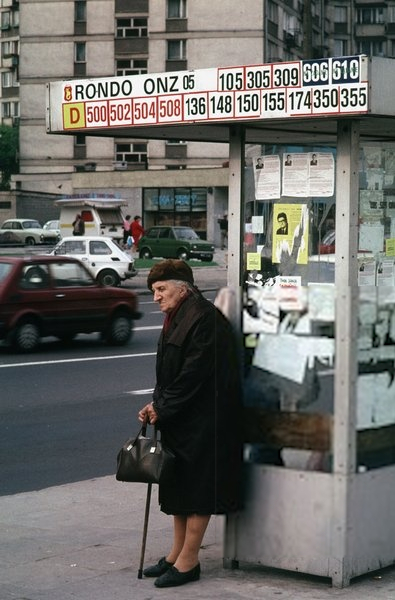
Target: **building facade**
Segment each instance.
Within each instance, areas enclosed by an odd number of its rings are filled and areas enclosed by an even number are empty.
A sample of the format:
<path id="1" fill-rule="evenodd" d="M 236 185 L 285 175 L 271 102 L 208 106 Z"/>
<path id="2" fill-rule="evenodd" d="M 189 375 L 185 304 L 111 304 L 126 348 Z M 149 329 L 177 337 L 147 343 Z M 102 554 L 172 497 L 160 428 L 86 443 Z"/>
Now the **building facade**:
<path id="1" fill-rule="evenodd" d="M 226 174 L 217 172 L 227 170 L 228 144 L 206 144 L 181 140 L 157 141 L 90 137 L 82 133 L 71 136 L 47 136 L 45 124 L 46 83 L 57 79 L 109 77 L 242 64 L 253 64 L 359 53 L 393 56 L 395 35 L 395 2 L 289 0 L 265 2 L 224 0 L 220 3 L 186 0 L 75 0 L 1 0 L 1 112 L 3 123 L 20 123 L 20 174 L 13 179 L 18 197 L 17 210 L 26 212 L 30 198 L 42 195 L 49 218 L 56 216 L 51 201 L 59 195 L 82 193 L 113 194 L 127 198 L 131 213 L 143 213 L 145 225 L 169 222 L 193 225 L 203 236 L 218 241 L 219 233 L 215 217 L 226 210 Z M 193 178 L 181 172 L 194 170 Z"/>

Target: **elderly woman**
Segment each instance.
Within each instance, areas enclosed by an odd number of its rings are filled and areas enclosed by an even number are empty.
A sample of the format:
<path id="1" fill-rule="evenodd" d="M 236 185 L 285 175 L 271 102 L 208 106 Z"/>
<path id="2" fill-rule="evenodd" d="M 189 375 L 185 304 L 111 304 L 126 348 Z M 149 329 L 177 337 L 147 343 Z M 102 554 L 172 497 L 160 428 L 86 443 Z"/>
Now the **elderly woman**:
<path id="1" fill-rule="evenodd" d="M 158 344 L 155 387 L 152 401 L 139 411 L 139 420 L 155 424 L 160 429 L 163 443 L 176 453 L 177 465 L 174 479 L 159 486 L 159 502 L 162 512 L 173 516 L 174 531 L 173 542 L 168 554 L 156 564 L 143 570 L 146 577 L 156 577 L 155 584 L 158 588 L 176 586 L 200 579 L 199 551 L 211 514 L 225 514 L 240 508 L 241 443 L 240 418 L 241 394 L 240 368 L 234 335 L 229 322 L 215 306 L 203 297 L 194 285 L 193 272 L 184 261 L 169 259 L 156 264 L 150 271 L 147 282 L 165 318 Z"/>

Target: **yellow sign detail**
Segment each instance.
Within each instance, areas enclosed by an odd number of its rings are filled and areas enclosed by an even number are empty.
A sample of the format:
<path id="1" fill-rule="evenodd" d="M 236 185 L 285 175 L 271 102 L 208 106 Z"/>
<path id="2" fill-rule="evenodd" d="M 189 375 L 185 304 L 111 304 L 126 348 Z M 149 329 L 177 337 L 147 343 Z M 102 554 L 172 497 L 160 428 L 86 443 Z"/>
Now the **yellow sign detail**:
<path id="1" fill-rule="evenodd" d="M 64 129 L 77 129 L 86 127 L 85 116 L 84 103 L 74 103 L 72 104 L 63 104 L 63 119 Z"/>

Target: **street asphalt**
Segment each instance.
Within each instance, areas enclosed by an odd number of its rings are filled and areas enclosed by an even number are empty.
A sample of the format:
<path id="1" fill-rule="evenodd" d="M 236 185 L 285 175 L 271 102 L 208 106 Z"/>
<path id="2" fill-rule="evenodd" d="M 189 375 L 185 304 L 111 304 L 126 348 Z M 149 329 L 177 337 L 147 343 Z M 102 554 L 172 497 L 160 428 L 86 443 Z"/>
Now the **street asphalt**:
<path id="1" fill-rule="evenodd" d="M 202 573 L 200 581 L 175 588 L 159 589 L 154 586 L 153 579 L 138 579 L 138 575 L 147 485 L 116 482 L 114 456 L 114 475 L 8 496 L 0 496 L 0 600 L 187 600 L 318 600 L 345 598 L 352 600 L 395 600 L 395 566 L 354 579 L 347 589 L 332 588 L 330 580 L 302 574 L 266 568 L 260 565 L 242 564 L 235 570 L 224 569 L 222 562 L 224 518 L 219 516 L 212 518 L 201 549 L 201 563 Z M 172 535 L 172 519 L 159 511 L 157 500 L 157 486 L 153 486 L 145 561 L 145 565 L 152 564 L 167 553 Z M 216 289 L 226 284 L 225 253 L 219 267 L 201 267 L 194 269 L 196 282 L 201 291 Z M 131 286 L 142 293 L 146 288 L 144 279 L 147 273 L 140 273 Z"/>

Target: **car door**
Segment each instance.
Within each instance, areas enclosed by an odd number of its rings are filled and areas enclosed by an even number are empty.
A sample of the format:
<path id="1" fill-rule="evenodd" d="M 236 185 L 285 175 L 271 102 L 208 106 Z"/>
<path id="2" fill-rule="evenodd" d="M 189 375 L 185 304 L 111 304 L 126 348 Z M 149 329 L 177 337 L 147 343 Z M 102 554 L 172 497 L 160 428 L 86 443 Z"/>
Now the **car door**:
<path id="1" fill-rule="evenodd" d="M 157 247 L 156 251 L 155 256 L 166 258 L 171 258 L 175 257 L 175 242 L 173 234 L 172 236 L 172 231 L 170 227 L 163 227 L 159 229 L 157 243 Z"/>
<path id="2" fill-rule="evenodd" d="M 83 266 L 76 262 L 59 261 L 52 263 L 50 267 L 53 289 L 53 326 L 57 328 L 58 332 L 87 332 L 100 330 L 107 317 L 110 300 L 105 288 L 99 288 L 92 276 Z"/>
<path id="3" fill-rule="evenodd" d="M 115 270 L 118 265 L 112 265 L 113 260 L 112 255 L 113 255 L 113 251 L 105 240 L 90 240 L 88 243 L 87 250 L 88 264 L 90 269 L 95 277 L 98 272 L 104 268 L 114 266 Z M 119 258 L 115 257 L 115 262 L 119 262 Z"/>

